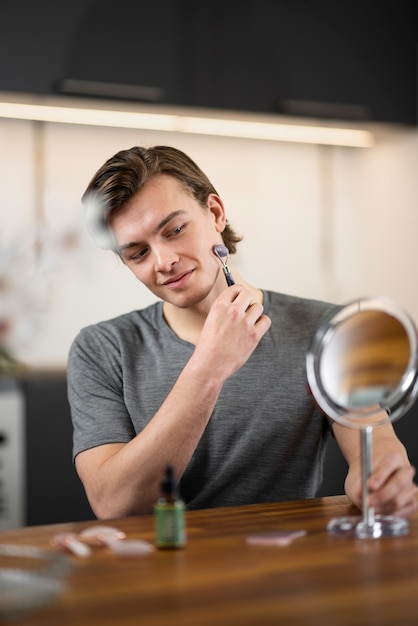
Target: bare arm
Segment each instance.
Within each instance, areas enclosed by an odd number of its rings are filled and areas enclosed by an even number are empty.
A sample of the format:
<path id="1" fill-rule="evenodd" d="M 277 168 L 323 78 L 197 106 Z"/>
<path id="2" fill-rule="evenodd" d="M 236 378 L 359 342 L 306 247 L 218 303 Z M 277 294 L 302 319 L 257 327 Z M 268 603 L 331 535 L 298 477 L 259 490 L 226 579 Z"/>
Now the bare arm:
<path id="1" fill-rule="evenodd" d="M 417 488 L 413 481 L 415 474 L 415 469 L 411 465 L 404 447 L 397 437 L 390 423 L 373 429 L 372 464 L 372 471 L 369 480 L 370 506 L 374 507 L 377 513 L 407 516 L 417 510 Z M 346 494 L 357 507 L 361 509 L 362 478 L 360 431 L 334 423 L 334 434 L 349 465 L 349 469 L 345 483 Z"/>
<path id="2" fill-rule="evenodd" d="M 177 476 L 181 476 L 188 464 L 211 416 L 224 382 L 245 363 L 272 322 L 262 312 L 262 304 L 252 303 L 252 294 L 237 284 L 223 292 L 213 304 L 193 353 L 168 396 L 146 428 L 127 444 L 109 444 L 87 450 L 76 456 L 76 469 L 83 483 L 93 511 L 100 518 L 109 518 L 150 512 L 158 495 L 159 485 L 165 463 L 172 463 Z"/>

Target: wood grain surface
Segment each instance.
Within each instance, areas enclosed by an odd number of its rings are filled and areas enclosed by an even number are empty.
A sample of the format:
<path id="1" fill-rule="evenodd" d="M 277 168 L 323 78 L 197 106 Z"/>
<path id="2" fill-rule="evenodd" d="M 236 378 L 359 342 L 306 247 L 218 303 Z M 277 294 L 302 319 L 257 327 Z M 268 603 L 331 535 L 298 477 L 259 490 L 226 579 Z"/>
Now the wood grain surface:
<path id="1" fill-rule="evenodd" d="M 397 538 L 363 539 L 330 536 L 325 527 L 332 517 L 357 514 L 343 495 L 319 499 L 187 512 L 187 544 L 182 550 L 155 550 L 147 555 L 136 557 L 117 556 L 104 547 L 94 548 L 92 556 L 83 559 L 68 555 L 72 565 L 63 593 L 49 606 L 35 611 L 16 621 L 14 625 L 36 626 L 48 624 L 56 626 L 119 626 L 143 624 L 149 626 L 215 626 L 310 625 L 397 626 L 418 624 L 418 515 L 411 518 L 409 535 Z M 0 531 L 0 543 L 35 546 L 55 550 L 50 542 L 55 533 L 66 531 L 78 532 L 98 523 L 89 521 Z M 154 524 L 153 515 L 112 520 L 104 524 L 124 530 L 128 539 L 143 539 L 154 543 Z M 285 546 L 253 546 L 246 542 L 248 535 L 273 530 L 307 530 L 306 535 Z"/>

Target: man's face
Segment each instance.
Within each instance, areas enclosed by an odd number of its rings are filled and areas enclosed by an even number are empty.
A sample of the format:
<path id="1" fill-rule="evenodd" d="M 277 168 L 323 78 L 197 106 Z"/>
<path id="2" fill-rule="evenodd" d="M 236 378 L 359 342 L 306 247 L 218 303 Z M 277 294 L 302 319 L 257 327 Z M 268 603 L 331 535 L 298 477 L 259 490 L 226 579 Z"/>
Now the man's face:
<path id="1" fill-rule="evenodd" d="M 218 197 L 211 193 L 208 199 L 208 209 L 203 208 L 192 195 L 176 178 L 166 175 L 156 175 L 111 219 L 110 224 L 117 244 L 117 248 L 124 262 L 144 285 L 159 298 L 181 308 L 196 305 L 208 298 L 215 297 L 225 285 L 218 261 L 212 251 L 214 245 L 222 243 L 221 233 L 225 225 L 225 215 L 222 203 Z"/>

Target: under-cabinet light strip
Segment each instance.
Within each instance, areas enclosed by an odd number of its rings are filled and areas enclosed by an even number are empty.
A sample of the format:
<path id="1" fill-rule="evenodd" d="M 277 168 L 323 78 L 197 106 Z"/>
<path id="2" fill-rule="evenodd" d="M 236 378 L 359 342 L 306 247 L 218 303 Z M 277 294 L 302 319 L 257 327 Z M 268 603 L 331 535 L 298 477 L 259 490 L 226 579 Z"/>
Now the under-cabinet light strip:
<path id="1" fill-rule="evenodd" d="M 198 116 L 169 113 L 136 112 L 120 110 L 62 106 L 0 101 L 0 118 L 39 121 L 57 123 L 153 130 L 265 140 L 367 148 L 374 144 L 373 134 L 367 130 L 340 127 L 269 122 Z"/>

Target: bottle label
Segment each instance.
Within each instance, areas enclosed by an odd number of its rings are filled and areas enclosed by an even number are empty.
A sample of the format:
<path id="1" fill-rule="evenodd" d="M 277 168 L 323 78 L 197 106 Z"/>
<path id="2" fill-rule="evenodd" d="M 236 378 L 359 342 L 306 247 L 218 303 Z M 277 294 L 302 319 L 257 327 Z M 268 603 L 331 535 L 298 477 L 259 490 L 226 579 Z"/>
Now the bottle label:
<path id="1" fill-rule="evenodd" d="M 156 539 L 156 545 L 159 547 L 181 547 L 185 545 L 185 540 L 184 505 L 156 504 L 155 509 Z"/>

